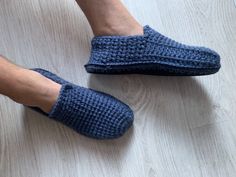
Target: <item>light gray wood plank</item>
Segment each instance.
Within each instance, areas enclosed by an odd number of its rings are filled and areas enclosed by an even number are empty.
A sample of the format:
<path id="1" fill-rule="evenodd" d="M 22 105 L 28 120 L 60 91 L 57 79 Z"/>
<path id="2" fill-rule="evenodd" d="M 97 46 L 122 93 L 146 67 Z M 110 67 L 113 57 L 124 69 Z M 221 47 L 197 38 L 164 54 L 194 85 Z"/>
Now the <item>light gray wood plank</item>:
<path id="1" fill-rule="evenodd" d="M 109 93 L 129 104 L 135 112 L 135 120 L 134 127 L 122 138 L 112 141 L 98 141 L 86 138 L 76 133 L 64 126 L 47 118 L 4 97 L 0 96 L 0 177 L 81 177 L 127 177 L 141 177 L 145 176 L 154 177 L 234 177 L 236 169 L 236 139 L 236 107 L 235 77 L 236 57 L 236 14 L 235 1 L 231 0 L 201 0 L 197 1 L 191 0 L 135 0 L 122 0 L 134 16 L 144 25 L 148 24 L 162 33 L 182 42 L 207 46 L 216 50 L 222 55 L 222 69 L 218 74 L 205 77 L 188 78 L 144 76 L 140 75 L 107 76 L 87 74 L 83 66 L 88 60 L 92 35 L 90 27 L 82 12 L 73 0 L 31 0 L 0 0 L 0 54 L 7 56 L 13 61 L 26 67 L 40 67 L 50 70 L 75 83 Z"/>

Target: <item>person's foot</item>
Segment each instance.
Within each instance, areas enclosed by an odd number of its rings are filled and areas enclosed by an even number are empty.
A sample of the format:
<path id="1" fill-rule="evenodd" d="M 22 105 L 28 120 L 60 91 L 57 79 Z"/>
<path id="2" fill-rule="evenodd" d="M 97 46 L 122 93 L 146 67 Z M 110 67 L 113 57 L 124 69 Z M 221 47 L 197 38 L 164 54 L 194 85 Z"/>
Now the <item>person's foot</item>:
<path id="1" fill-rule="evenodd" d="M 9 97 L 13 100 L 17 102 L 25 105 L 44 114 L 50 118 L 60 122 L 80 133 L 86 136 L 98 139 L 108 139 L 117 138 L 121 136 L 129 129 L 133 122 L 133 113 L 129 106 L 108 94 L 85 88 L 72 84 L 52 73 L 48 71 L 38 68 L 30 70 L 22 68 L 11 63 L 2 57 L 0 57 L 0 72 L 1 70 L 0 79 L 0 93 Z"/>
<path id="2" fill-rule="evenodd" d="M 71 83 L 48 71 L 38 68 L 32 69 L 37 72 L 62 86 L 57 100 L 51 111 L 46 115 L 49 117 L 64 124 L 78 132 L 86 136 L 98 139 L 110 139 L 117 138 L 121 136 L 129 129 L 133 122 L 133 113 L 129 106 L 125 104 L 119 100 L 110 95 L 90 89 L 84 88 L 77 85 Z"/>
<path id="3" fill-rule="evenodd" d="M 2 57 L 0 57 L 0 67 L 1 73 L 0 78 L 1 82 L 0 89 L 0 93 L 5 95 L 17 102 L 29 106 L 38 107 L 46 113 L 50 112 L 58 97 L 61 87 L 61 85 L 45 77 L 37 72 L 30 70 L 22 68 L 11 63 Z"/>
<path id="4" fill-rule="evenodd" d="M 214 74 L 220 70 L 220 58 L 219 54 L 212 50 L 204 47 L 195 47 L 182 44 L 164 36 L 148 26 L 144 26 L 144 35 L 116 36 L 106 36 L 94 37 L 91 43 L 92 45 L 91 57 L 87 65 L 85 65 L 87 72 L 101 74 L 142 74 L 163 75 L 186 76 L 193 76 Z"/>

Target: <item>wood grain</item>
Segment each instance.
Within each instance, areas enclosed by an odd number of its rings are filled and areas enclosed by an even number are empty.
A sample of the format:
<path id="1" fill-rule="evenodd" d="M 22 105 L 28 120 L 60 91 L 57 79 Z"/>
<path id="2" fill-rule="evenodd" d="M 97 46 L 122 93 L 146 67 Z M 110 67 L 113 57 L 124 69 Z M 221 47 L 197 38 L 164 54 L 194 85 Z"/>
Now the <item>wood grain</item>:
<path id="1" fill-rule="evenodd" d="M 68 128 L 49 119 L 4 97 L 0 97 L 0 177 L 112 177 L 223 177 L 235 177 L 236 171 L 236 91 L 236 74 L 235 70 L 236 64 L 236 8 L 234 0 L 150 0 L 146 1 L 140 0 L 127 0 L 123 1 L 130 11 L 143 25 L 148 24 L 162 33 L 182 42 L 207 46 L 217 50 L 222 56 L 222 69 L 218 74 L 205 77 L 195 77 L 189 78 L 144 76 L 142 75 L 118 76 L 90 75 L 86 73 L 83 66 L 88 60 L 92 33 L 85 16 L 73 0 L 20 0 L 0 0 L 0 54 L 5 55 L 13 61 L 26 67 L 40 67 L 50 70 L 75 83 L 112 94 L 130 105 L 135 112 L 135 120 L 134 127 L 122 138 L 112 141 L 98 141 L 86 138 L 77 134 Z"/>

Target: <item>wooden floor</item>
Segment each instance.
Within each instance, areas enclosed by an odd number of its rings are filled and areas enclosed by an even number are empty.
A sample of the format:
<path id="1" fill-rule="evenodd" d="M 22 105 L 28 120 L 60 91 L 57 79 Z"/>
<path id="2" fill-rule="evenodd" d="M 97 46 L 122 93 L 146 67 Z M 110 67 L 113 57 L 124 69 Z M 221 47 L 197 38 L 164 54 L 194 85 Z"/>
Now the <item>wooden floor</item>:
<path id="1" fill-rule="evenodd" d="M 4 97 L 0 96 L 0 177 L 236 177 L 236 171 L 236 12 L 236 0 L 124 0 L 125 4 L 136 18 L 144 25 L 148 24 L 162 33 L 177 40 L 188 44 L 201 45 L 212 48 L 219 52 L 222 58 L 222 68 L 218 74 L 205 77 L 166 77 L 135 75 L 111 76 L 87 74 L 83 66 L 88 61 L 90 49 L 90 41 L 92 37 L 92 32 L 84 15 L 73 0 L 0 0 L 0 54 L 5 55 L 16 63 L 26 67 L 39 67 L 47 69 L 75 83 L 109 93 L 129 104 L 135 112 L 135 120 L 133 128 L 122 138 L 112 141 L 96 141 L 77 134 L 68 128 L 47 118 Z"/>

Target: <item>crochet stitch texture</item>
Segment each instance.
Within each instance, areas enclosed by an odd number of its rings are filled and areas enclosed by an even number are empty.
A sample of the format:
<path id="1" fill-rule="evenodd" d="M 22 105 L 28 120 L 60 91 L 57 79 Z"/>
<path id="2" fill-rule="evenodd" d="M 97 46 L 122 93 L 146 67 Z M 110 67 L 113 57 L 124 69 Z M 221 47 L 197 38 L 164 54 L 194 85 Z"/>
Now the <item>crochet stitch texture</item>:
<path id="1" fill-rule="evenodd" d="M 175 41 L 159 33 L 148 26 L 144 26 L 144 35 L 130 36 L 108 36 L 94 37 L 91 43 L 92 45 L 92 50 L 90 59 L 87 65 L 85 65 L 86 70 L 90 73 L 113 74 L 142 74 L 163 75 L 186 76 L 208 75 L 216 73 L 220 68 L 220 56 L 213 50 L 203 47 L 197 47 L 185 45 Z"/>
<path id="2" fill-rule="evenodd" d="M 38 68 L 36 68 L 31 70 L 33 70 L 54 81 L 62 85 L 59 97 L 48 116 L 49 117 L 64 124 L 78 132 L 86 136 L 91 137 L 97 139 L 108 139 L 117 138 L 123 135 L 133 123 L 133 113 L 131 109 L 125 104 L 113 97 L 107 94 L 100 92 L 95 91 L 91 89 L 87 89 L 68 82 L 54 74 L 48 71 Z"/>

